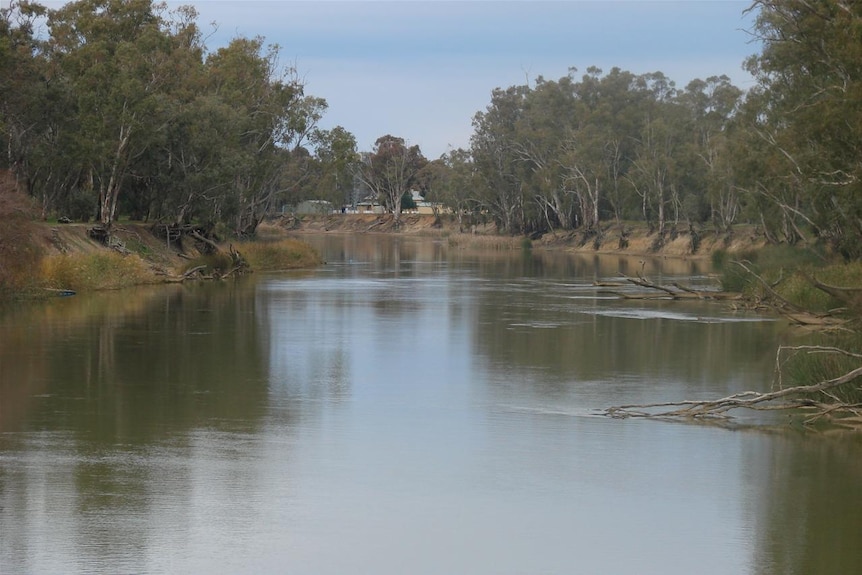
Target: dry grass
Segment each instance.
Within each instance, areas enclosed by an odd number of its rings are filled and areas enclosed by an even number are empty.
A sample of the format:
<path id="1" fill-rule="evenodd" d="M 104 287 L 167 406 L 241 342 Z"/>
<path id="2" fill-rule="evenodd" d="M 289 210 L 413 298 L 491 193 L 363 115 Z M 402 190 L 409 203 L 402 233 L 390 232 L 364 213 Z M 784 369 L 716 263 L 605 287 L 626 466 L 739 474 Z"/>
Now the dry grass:
<path id="1" fill-rule="evenodd" d="M 42 251 L 34 222 L 35 212 L 31 200 L 20 190 L 9 172 L 0 171 L 0 294 L 21 292 L 32 288 L 34 279 L 32 273 L 42 255 Z"/>
<path id="2" fill-rule="evenodd" d="M 42 260 L 40 272 L 43 285 L 48 288 L 83 291 L 118 289 L 142 284 L 155 283 L 159 281 L 146 262 L 136 255 L 124 256 L 115 252 L 106 251 L 97 253 L 85 253 L 47 256 Z"/>
<path id="3" fill-rule="evenodd" d="M 243 243 L 238 246 L 238 250 L 250 265 L 253 270 L 266 271 L 274 271 L 317 267 L 323 262 L 319 254 L 308 244 L 300 240 L 287 238 L 277 241 L 262 241 Z"/>
<path id="4" fill-rule="evenodd" d="M 529 246 L 529 239 L 519 236 L 476 235 L 474 234 L 456 233 L 448 236 L 447 240 L 449 247 L 464 249 L 494 250 L 503 251 L 519 250 Z"/>

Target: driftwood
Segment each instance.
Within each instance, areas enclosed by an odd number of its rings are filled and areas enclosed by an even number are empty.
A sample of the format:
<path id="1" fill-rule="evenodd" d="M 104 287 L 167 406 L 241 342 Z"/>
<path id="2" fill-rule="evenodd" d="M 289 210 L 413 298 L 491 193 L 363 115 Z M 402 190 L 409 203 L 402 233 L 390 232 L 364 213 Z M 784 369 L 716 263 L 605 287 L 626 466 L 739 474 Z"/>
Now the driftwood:
<path id="1" fill-rule="evenodd" d="M 842 329 L 849 320 L 834 316 L 835 310 L 820 314 L 809 311 L 797 305 L 780 295 L 774 288 L 784 279 L 783 275 L 777 282 L 771 284 L 748 267 L 747 262 L 737 261 L 733 262 L 756 279 L 771 299 L 769 307 L 796 325 L 824 329 Z M 835 286 L 829 286 L 818 281 L 804 272 L 799 273 L 815 287 L 845 302 L 850 300 L 851 294 L 862 290 L 862 288 L 839 288 Z"/>
<path id="2" fill-rule="evenodd" d="M 838 300 L 845 303 L 852 303 L 854 299 L 858 299 L 862 293 L 862 287 L 843 287 L 826 284 L 820 281 L 815 277 L 800 270 L 800 274 L 816 288 L 824 292 Z"/>
<path id="3" fill-rule="evenodd" d="M 165 271 L 157 271 L 157 274 L 164 276 L 163 283 L 180 283 L 194 279 L 214 279 L 210 276 L 207 276 L 203 273 L 206 268 L 206 265 L 200 265 L 192 268 L 177 276 L 168 275 Z"/>
<path id="4" fill-rule="evenodd" d="M 102 244 L 107 245 L 108 238 L 110 237 L 110 233 L 109 229 L 102 225 L 97 225 L 88 229 L 87 232 L 88 237 Z"/>
<path id="5" fill-rule="evenodd" d="M 785 387 L 782 380 L 786 354 L 837 354 L 862 362 L 862 355 L 835 347 L 821 346 L 779 346 L 776 356 L 777 381 L 770 392 L 746 391 L 717 399 L 676 401 L 644 404 L 621 405 L 602 410 L 604 415 L 616 418 L 634 417 L 685 420 L 730 420 L 733 410 L 780 411 L 800 411 L 805 414 L 802 424 L 809 425 L 822 420 L 827 420 L 834 424 L 858 429 L 862 427 L 862 402 L 842 400 L 840 391 L 851 391 L 849 395 L 862 397 L 862 366 L 853 368 L 839 376 L 810 384 Z M 823 314 L 814 314 L 789 301 L 774 289 L 785 279 L 783 275 L 773 284 L 751 270 L 747 262 L 734 262 L 758 281 L 768 295 L 770 308 L 797 324 L 822 328 L 841 328 L 848 320 L 833 316 L 836 310 Z M 632 284 L 657 290 L 660 294 L 648 294 L 642 297 L 683 298 L 685 294 L 700 298 L 702 293 L 675 283 L 671 287 L 654 285 L 639 274 L 637 278 L 625 278 Z M 862 294 L 862 287 L 845 288 L 826 284 L 813 277 L 800 272 L 811 285 L 843 302 L 853 304 Z M 621 297 L 638 297 L 619 293 Z M 739 298 L 738 293 L 728 297 Z"/>
<path id="6" fill-rule="evenodd" d="M 218 280 L 241 275 L 250 271 L 250 267 L 244 257 L 231 244 L 224 259 L 225 251 L 221 246 L 192 227 L 189 227 L 183 232 L 205 246 L 208 258 L 213 254 L 222 256 L 210 261 L 214 263 L 205 263 L 191 268 L 178 276 L 171 276 L 166 273 L 161 273 L 165 278 L 165 283 L 179 283 L 190 280 Z M 194 261 L 196 259 L 182 253 L 176 254 L 183 259 Z M 205 273 L 209 268 L 209 274 Z M 226 265 L 228 260 L 230 264 Z"/>
<path id="7" fill-rule="evenodd" d="M 862 355 L 833 347 L 815 346 L 781 346 L 776 356 L 776 368 L 778 379 L 775 388 L 769 392 L 746 391 L 721 398 L 709 400 L 688 400 L 669 402 L 624 405 L 607 408 L 601 413 L 612 418 L 628 418 L 632 417 L 670 419 L 729 419 L 731 410 L 743 409 L 763 411 L 790 410 L 803 410 L 807 415 L 802 423 L 809 424 L 828 418 L 835 424 L 856 427 L 862 426 L 862 404 L 842 401 L 834 392 L 840 387 L 849 384 L 862 377 L 862 365 L 837 377 L 812 384 L 783 387 L 781 379 L 782 367 L 782 352 L 819 354 L 824 353 L 838 354 L 862 361 Z M 856 391 L 862 392 L 862 385 L 857 384 Z"/>
<path id="8" fill-rule="evenodd" d="M 217 253 L 221 251 L 221 247 L 214 241 L 202 235 L 199 231 L 195 229 L 191 229 L 188 233 L 191 237 L 204 244 L 211 250 L 211 253 Z"/>
<path id="9" fill-rule="evenodd" d="M 741 295 L 737 293 L 708 290 L 696 290 L 690 287 L 674 282 L 669 285 L 662 285 L 653 283 L 640 274 L 635 278 L 622 275 L 623 279 L 630 284 L 656 291 L 661 293 L 630 293 L 615 291 L 607 292 L 623 299 L 635 299 L 639 300 L 652 299 L 670 299 L 674 300 L 687 299 L 712 300 L 733 300 L 740 299 Z M 621 287 L 626 284 L 606 282 L 602 284 L 595 284 L 603 287 Z"/>

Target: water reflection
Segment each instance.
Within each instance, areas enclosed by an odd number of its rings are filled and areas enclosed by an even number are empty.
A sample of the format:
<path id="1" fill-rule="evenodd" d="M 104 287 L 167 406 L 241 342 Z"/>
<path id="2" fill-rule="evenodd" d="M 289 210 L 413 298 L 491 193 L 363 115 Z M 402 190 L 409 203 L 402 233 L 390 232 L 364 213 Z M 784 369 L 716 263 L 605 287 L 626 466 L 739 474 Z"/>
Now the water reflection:
<path id="1" fill-rule="evenodd" d="M 842 434 L 829 438 L 780 434 L 750 442 L 746 449 L 746 479 L 760 487 L 756 503 L 758 512 L 757 549 L 756 562 L 763 574 L 862 573 L 862 556 L 852 534 L 862 533 L 862 461 L 859 456 L 862 449 L 862 439 L 856 434 Z"/>
<path id="2" fill-rule="evenodd" d="M 643 270 L 652 277 L 708 283 L 704 263 L 523 252 L 452 251 L 442 239 L 361 236 L 313 238 L 330 264 L 312 273 L 254 277 L 242 282 L 168 287 L 62 300 L 0 313 L 0 573 L 88 572 L 509 573 L 789 573 L 856 572 L 861 565 L 855 550 L 861 500 L 858 438 L 825 438 L 598 418 L 593 410 L 617 403 L 715 395 L 769 387 L 776 343 L 784 336 L 782 323 L 707 303 L 612 300 L 592 283 Z"/>

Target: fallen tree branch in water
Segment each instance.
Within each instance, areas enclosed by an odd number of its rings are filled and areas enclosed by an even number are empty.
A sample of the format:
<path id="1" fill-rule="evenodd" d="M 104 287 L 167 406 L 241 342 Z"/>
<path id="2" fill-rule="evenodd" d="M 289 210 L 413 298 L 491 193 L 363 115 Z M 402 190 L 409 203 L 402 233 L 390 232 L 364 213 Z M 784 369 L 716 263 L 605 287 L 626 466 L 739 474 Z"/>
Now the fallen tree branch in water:
<path id="1" fill-rule="evenodd" d="M 168 272 L 160 271 L 156 274 L 164 276 L 163 283 L 180 283 L 192 279 L 212 279 L 204 276 L 203 272 L 206 268 L 205 264 L 191 268 L 178 276 L 173 276 L 166 274 Z"/>
<path id="2" fill-rule="evenodd" d="M 862 291 L 862 287 L 856 286 L 851 287 L 837 286 L 832 285 L 822 282 L 812 275 L 800 270 L 800 274 L 813 286 L 823 292 L 846 304 L 852 302 L 854 298 L 858 298 Z"/>
<path id="3" fill-rule="evenodd" d="M 837 348 L 817 346 L 780 346 L 776 358 L 776 369 L 778 373 L 777 389 L 769 392 L 745 391 L 714 400 L 686 400 L 671 402 L 623 405 L 608 408 L 603 411 L 604 415 L 616 418 L 704 419 L 731 418 L 728 412 L 738 409 L 763 411 L 804 410 L 807 415 L 803 423 L 810 424 L 828 417 L 833 423 L 855 427 L 862 426 L 862 403 L 841 400 L 834 392 L 840 387 L 849 384 L 862 377 L 862 365 L 837 377 L 806 385 L 799 385 L 783 388 L 781 378 L 782 368 L 785 362 L 781 360 L 783 351 L 814 354 L 827 353 L 839 354 L 856 359 L 862 359 L 862 355 Z M 862 394 L 862 385 L 858 384 L 852 388 L 857 394 Z"/>
<path id="4" fill-rule="evenodd" d="M 823 314 L 814 313 L 795 304 L 781 295 L 774 289 L 779 281 L 783 281 L 783 275 L 775 284 L 771 284 L 745 264 L 749 262 L 734 261 L 733 262 L 754 278 L 764 289 L 768 295 L 772 298 L 772 302 L 766 302 L 769 307 L 795 324 L 801 326 L 822 329 L 843 329 L 844 325 L 848 323 L 847 319 L 836 317 L 830 312 Z M 803 273 L 802 276 L 816 288 L 836 297 L 836 290 L 843 289 L 832 286 L 828 286 Z"/>
<path id="5" fill-rule="evenodd" d="M 623 299 L 671 299 L 730 300 L 740 299 L 742 295 L 737 293 L 708 290 L 698 290 L 673 282 L 669 286 L 653 283 L 638 273 L 637 279 L 625 275 L 621 276 L 625 281 L 636 286 L 654 290 L 661 293 L 629 293 L 614 291 L 607 292 Z M 601 287 L 620 287 L 626 284 L 616 284 L 606 283 L 605 285 L 595 284 Z"/>

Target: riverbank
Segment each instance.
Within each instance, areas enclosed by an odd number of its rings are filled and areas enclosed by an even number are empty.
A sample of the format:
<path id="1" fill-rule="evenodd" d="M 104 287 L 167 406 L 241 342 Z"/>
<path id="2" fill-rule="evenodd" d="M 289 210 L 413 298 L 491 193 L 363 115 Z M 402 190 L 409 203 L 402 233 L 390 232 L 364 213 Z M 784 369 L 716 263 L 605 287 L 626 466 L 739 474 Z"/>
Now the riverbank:
<path id="1" fill-rule="evenodd" d="M 89 236 L 89 224 L 57 224 L 31 223 L 19 243 L 34 254 L 29 266 L 16 271 L 15 277 L 5 278 L 5 296 L 40 296 L 88 291 L 117 289 L 138 285 L 179 282 L 196 279 L 218 279 L 251 271 L 270 271 L 316 267 L 322 263 L 320 256 L 304 241 L 289 238 L 286 232 L 275 233 L 271 229 L 263 241 L 241 242 L 219 244 L 205 238 L 182 236 L 169 241 L 154 234 L 150 225 L 137 223 L 124 223 L 113 228 L 110 247 Z"/>
<path id="2" fill-rule="evenodd" d="M 252 270 L 271 270 L 315 267 L 323 262 L 302 239 L 303 234 L 337 233 L 358 234 L 399 234 L 443 240 L 453 249 L 495 250 L 500 251 L 529 248 L 580 253 L 676 258 L 749 259 L 768 244 L 754 226 L 736 226 L 730 234 L 717 234 L 712 231 L 674 230 L 662 236 L 649 230 L 645 224 L 635 222 L 622 225 L 607 224 L 598 235 L 587 236 L 581 232 L 559 231 L 532 238 L 498 235 L 492 223 L 459 227 L 455 218 L 436 218 L 430 215 L 404 214 L 397 230 L 391 215 L 357 214 L 331 214 L 312 216 L 289 216 L 259 225 L 257 242 L 238 242 L 233 245 Z M 195 277 L 217 278 L 232 274 L 240 261 L 231 257 L 230 244 L 222 246 L 222 254 L 212 254 L 213 244 L 188 235 L 172 241 L 155 236 L 149 224 L 124 222 L 113 229 L 113 245 L 111 249 L 88 235 L 89 225 L 30 223 L 29 242 L 39 249 L 40 259 L 21 272 L 25 277 L 15 284 L 36 293 L 54 290 L 80 290 L 117 289 L 125 286 L 186 280 Z"/>
<path id="3" fill-rule="evenodd" d="M 311 233 L 395 233 L 446 238 L 451 245 L 459 247 L 481 247 L 501 249 L 521 249 L 525 246 L 579 252 L 638 256 L 691 257 L 710 257 L 718 251 L 734 254 L 754 252 L 767 245 L 767 239 L 753 226 L 735 226 L 730 233 L 716 233 L 710 230 L 690 230 L 681 226 L 668 232 L 663 236 L 649 230 L 648 226 L 641 222 L 627 222 L 623 224 L 606 224 L 599 235 L 587 235 L 579 231 L 554 231 L 532 239 L 521 236 L 500 236 L 493 224 L 464 225 L 460 230 L 456 218 L 414 214 L 403 214 L 397 230 L 391 215 L 361 214 L 330 214 L 320 215 L 288 216 L 274 222 L 273 226 L 296 234 Z"/>

